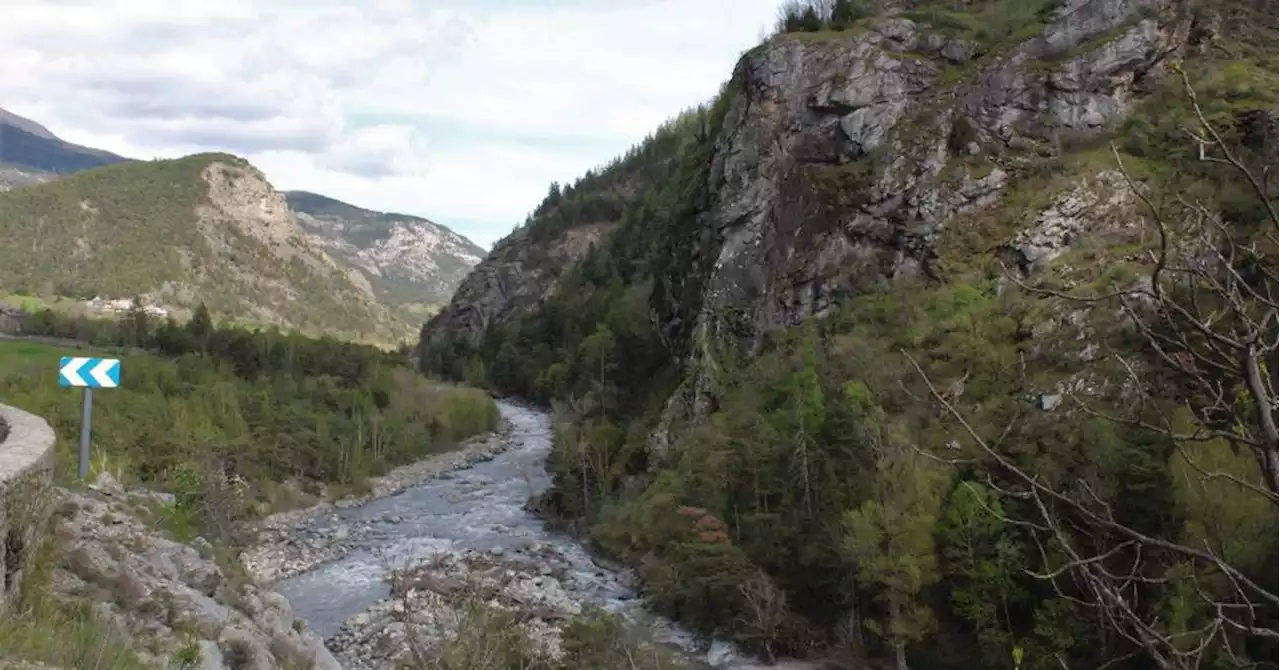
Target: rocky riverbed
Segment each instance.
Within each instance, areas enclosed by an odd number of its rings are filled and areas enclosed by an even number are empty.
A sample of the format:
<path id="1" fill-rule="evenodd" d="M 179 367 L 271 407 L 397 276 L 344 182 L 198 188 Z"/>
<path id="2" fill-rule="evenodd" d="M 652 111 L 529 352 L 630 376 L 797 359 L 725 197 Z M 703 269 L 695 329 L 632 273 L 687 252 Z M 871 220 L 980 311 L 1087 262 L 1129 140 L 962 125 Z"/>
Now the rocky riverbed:
<path id="1" fill-rule="evenodd" d="M 510 613 L 512 623 L 539 653 L 553 658 L 560 653 L 561 634 L 567 623 L 587 609 L 618 617 L 637 649 L 674 651 L 693 666 L 747 669 L 759 666 L 724 643 L 707 643 L 643 608 L 631 572 L 598 560 L 576 540 L 552 532 L 524 506 L 528 498 L 550 486 L 544 463 L 551 446 L 551 422 L 547 413 L 501 401 L 504 428 L 498 434 L 467 446 L 450 464 L 419 465 L 419 475 L 400 477 L 395 493 L 273 518 L 264 530 L 265 545 L 245 557 L 250 568 L 286 596 L 309 630 L 319 633 L 344 667 L 357 670 L 390 670 L 416 650 L 429 649 L 454 636 L 464 619 Z"/>
<path id="2" fill-rule="evenodd" d="M 372 481 L 370 494 L 271 515 L 257 524 L 258 541 L 256 546 L 242 554 L 241 559 L 249 573 L 260 583 L 269 584 L 306 572 L 320 565 L 337 560 L 361 544 L 374 532 L 376 524 L 400 524 L 404 518 L 392 511 L 362 523 L 344 523 L 338 512 L 367 504 L 372 501 L 394 495 L 410 488 L 492 459 L 512 446 L 514 438 L 512 424 L 504 416 L 497 431 L 469 439 L 457 449 L 402 466 Z"/>

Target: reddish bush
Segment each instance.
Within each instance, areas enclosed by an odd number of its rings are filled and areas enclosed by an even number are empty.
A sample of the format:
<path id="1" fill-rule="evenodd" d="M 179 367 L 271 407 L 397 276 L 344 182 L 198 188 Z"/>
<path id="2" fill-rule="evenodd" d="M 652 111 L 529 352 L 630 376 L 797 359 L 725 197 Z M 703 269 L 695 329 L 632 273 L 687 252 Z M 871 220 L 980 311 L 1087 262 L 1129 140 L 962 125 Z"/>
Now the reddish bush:
<path id="1" fill-rule="evenodd" d="M 677 508 L 676 513 L 680 516 L 690 518 L 699 518 L 708 515 L 709 513 L 705 508 L 695 507 L 685 505 Z"/>
<path id="2" fill-rule="evenodd" d="M 722 531 L 726 529 L 726 525 L 719 519 L 711 515 L 706 515 L 699 519 L 694 526 L 696 530 L 703 531 Z"/>
<path id="3" fill-rule="evenodd" d="M 699 538 L 702 542 L 709 543 L 728 543 L 729 539 L 727 535 L 724 531 L 717 530 L 713 531 L 704 531 L 699 534 Z"/>

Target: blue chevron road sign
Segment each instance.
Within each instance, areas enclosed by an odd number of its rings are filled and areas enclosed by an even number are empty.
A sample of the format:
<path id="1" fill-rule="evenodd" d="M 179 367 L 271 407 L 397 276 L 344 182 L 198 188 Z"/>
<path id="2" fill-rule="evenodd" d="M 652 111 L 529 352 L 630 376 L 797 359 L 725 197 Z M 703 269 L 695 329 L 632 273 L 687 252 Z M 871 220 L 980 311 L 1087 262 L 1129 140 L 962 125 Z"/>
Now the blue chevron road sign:
<path id="1" fill-rule="evenodd" d="M 120 361 L 116 359 L 77 357 L 62 357 L 59 369 L 59 385 L 65 387 L 108 388 L 114 388 L 119 386 L 120 369 Z"/>
<path id="2" fill-rule="evenodd" d="M 81 436 L 80 436 L 78 473 L 81 480 L 86 479 L 89 471 L 93 389 L 118 387 L 120 379 L 120 360 L 114 359 L 83 357 L 61 357 L 58 378 L 61 387 L 80 387 L 84 389 Z"/>

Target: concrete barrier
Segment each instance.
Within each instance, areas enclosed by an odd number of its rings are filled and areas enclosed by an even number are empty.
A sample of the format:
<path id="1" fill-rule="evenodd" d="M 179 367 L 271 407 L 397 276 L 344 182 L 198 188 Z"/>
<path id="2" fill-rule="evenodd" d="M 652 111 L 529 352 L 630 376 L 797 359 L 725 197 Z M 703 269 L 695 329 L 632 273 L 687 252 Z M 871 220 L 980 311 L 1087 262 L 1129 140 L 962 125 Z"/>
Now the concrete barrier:
<path id="1" fill-rule="evenodd" d="M 51 500 L 55 447 L 55 433 L 43 418 L 10 406 L 0 405 L 0 422 L 7 426 L 7 433 L 0 440 L 0 568 L 3 572 L 0 583 L 0 610 L 4 609 L 16 596 L 30 557 L 51 515 Z"/>

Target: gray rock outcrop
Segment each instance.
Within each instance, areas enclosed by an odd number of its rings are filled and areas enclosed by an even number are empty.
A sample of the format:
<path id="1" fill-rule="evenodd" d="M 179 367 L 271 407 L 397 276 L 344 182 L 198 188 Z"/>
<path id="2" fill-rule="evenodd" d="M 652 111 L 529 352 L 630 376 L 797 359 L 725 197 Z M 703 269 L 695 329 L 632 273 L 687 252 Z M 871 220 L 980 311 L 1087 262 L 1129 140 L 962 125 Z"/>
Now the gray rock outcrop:
<path id="1" fill-rule="evenodd" d="M 942 35 L 928 26 L 899 17 L 880 19 L 868 30 L 820 40 L 781 36 L 748 54 L 737 66 L 732 90 L 737 90 L 715 149 L 711 183 L 716 187 L 703 224 L 717 241 L 694 336 L 691 383 L 671 400 L 650 446 L 661 452 L 667 441 L 664 427 L 680 416 L 703 420 L 716 390 L 715 365 L 708 361 L 709 340 L 738 340 L 747 351 L 757 351 L 768 332 L 823 315 L 852 287 L 935 274 L 940 232 L 953 221 L 998 203 L 1015 170 L 1059 152 L 1064 143 L 1082 141 L 1115 127 L 1130 111 L 1145 80 L 1162 71 L 1166 58 L 1184 42 L 1191 23 L 1165 0 L 1073 0 L 1056 9 L 1039 35 L 998 52 Z M 1057 252 L 1063 243 L 1046 214 L 1022 246 L 1031 255 Z M 825 185 L 835 185 L 842 197 L 822 192 Z"/>
<path id="2" fill-rule="evenodd" d="M 262 588 L 243 575 L 220 567 L 213 546 L 199 538 L 187 544 L 165 538 L 138 516 L 153 513 L 164 502 L 149 492 L 126 492 L 109 476 L 100 478 L 87 494 L 57 489 L 59 514 L 53 527 L 65 557 L 52 582 L 55 595 L 70 602 L 92 602 L 94 615 L 105 621 L 116 634 L 135 643 L 150 640 L 159 652 L 158 663 L 185 647 L 195 645 L 200 651 L 202 670 L 238 669 L 271 670 L 303 667 L 318 670 L 342 670 L 318 637 L 306 631 L 283 596 Z"/>

